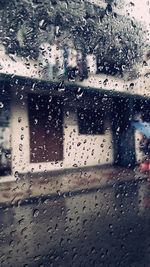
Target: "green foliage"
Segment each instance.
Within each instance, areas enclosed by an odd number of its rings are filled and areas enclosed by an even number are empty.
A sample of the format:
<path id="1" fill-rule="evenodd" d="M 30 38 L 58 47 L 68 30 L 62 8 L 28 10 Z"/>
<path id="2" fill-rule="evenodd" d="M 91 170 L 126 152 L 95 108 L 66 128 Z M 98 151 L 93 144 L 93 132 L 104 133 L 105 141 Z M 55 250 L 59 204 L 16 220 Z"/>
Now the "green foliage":
<path id="1" fill-rule="evenodd" d="M 14 52 L 21 55 L 28 56 L 36 58 L 38 55 L 38 48 L 40 43 L 44 41 L 53 42 L 54 35 L 53 30 L 57 24 L 60 29 L 60 40 L 64 40 L 68 41 L 69 38 L 75 43 L 76 47 L 80 47 L 85 53 L 95 53 L 100 60 L 100 64 L 112 65 L 119 69 L 122 65 L 125 67 L 130 67 L 141 58 L 145 44 L 145 37 L 140 24 L 125 17 L 117 15 L 110 9 L 105 10 L 83 1 L 64 0 L 55 1 L 41 0 L 12 0 L 6 2 L 4 8 L 0 11 L 2 19 L 0 23 L 2 35 L 1 39 L 7 48 L 7 51 L 12 53 Z"/>

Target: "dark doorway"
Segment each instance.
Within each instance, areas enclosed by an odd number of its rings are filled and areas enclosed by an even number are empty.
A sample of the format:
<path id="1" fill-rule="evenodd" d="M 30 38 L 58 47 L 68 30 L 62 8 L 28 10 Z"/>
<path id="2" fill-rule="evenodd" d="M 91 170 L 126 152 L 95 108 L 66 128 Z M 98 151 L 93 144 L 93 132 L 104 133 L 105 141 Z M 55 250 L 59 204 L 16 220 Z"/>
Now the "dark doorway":
<path id="1" fill-rule="evenodd" d="M 52 161 L 63 160 L 63 119 L 62 102 L 60 98 L 52 96 L 47 95 L 35 94 L 29 94 L 28 98 L 29 116 L 30 138 L 30 161 L 35 163 L 40 162 L 48 162 Z"/>
<path id="2" fill-rule="evenodd" d="M 115 165 L 121 166 L 124 167 L 131 167 L 135 166 L 136 159 L 135 156 L 135 145 L 134 134 L 134 130 L 131 126 L 131 122 L 133 115 L 133 102 L 132 98 L 118 97 L 114 98 L 114 99 L 112 119 L 113 137 L 114 143 L 114 157 Z"/>

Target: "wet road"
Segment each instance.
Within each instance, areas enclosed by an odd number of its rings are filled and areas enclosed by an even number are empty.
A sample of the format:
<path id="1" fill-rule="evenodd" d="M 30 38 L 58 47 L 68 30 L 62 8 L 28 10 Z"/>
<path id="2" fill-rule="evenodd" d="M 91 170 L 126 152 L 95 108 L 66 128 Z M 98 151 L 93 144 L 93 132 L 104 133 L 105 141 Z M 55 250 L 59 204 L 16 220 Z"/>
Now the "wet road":
<path id="1" fill-rule="evenodd" d="M 10 207 L 0 208 L 0 267 L 47 267 L 88 266 L 105 266 L 137 267 L 139 266 L 146 267 L 150 266 L 150 258 L 149 254 L 150 246 L 150 235 L 149 194 L 149 185 L 146 181 L 130 182 L 118 183 L 114 186 L 106 187 L 96 190 L 84 191 L 55 197 L 51 197 L 43 199 L 41 198 L 32 203 L 27 202 L 21 205 Z"/>

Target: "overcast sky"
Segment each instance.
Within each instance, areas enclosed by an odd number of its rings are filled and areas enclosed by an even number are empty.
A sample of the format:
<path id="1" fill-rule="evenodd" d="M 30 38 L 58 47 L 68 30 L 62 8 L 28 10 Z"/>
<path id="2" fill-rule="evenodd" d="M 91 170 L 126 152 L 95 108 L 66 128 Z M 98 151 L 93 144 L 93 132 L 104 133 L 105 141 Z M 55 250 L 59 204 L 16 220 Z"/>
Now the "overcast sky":
<path id="1" fill-rule="evenodd" d="M 129 12 L 129 16 L 141 21 L 145 22 L 147 26 L 149 29 L 150 31 L 150 0 L 115 0 L 116 4 L 117 2 L 117 7 L 120 9 L 119 12 L 127 15 Z M 105 0 L 87 0 L 93 3 L 97 4 L 101 6 L 105 6 L 106 4 Z M 124 1 L 124 6 L 123 4 Z"/>
<path id="2" fill-rule="evenodd" d="M 150 10 L 150 1 L 146 0 L 135 0 L 129 1 L 131 0 L 125 0 L 125 3 L 124 10 L 127 14 L 128 11 L 132 17 L 133 16 L 137 19 L 143 21 L 147 23 L 147 27 L 148 25 L 150 28 L 150 12 L 149 14 Z M 134 5 L 134 6 L 131 4 L 132 2 Z"/>

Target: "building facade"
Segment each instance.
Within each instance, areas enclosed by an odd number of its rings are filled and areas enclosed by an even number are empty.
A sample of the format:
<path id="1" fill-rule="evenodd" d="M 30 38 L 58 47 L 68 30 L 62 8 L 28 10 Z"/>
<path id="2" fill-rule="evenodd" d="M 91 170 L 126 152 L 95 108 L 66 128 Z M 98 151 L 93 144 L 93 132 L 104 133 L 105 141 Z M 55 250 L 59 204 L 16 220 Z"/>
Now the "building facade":
<path id="1" fill-rule="evenodd" d="M 69 32 L 58 6 L 58 10 L 50 23 L 51 32 L 49 37 L 44 31 L 45 19 L 41 18 L 40 25 L 41 35 L 47 37 L 39 37 L 38 49 L 36 46 L 36 56 L 31 57 L 27 55 L 30 50 L 25 44 L 26 39 L 23 25 L 15 36 L 19 40 L 13 39 L 13 49 L 7 42 L 0 47 L 0 85 L 1 89 L 0 106 L 0 174 L 8 179 L 14 179 L 21 173 L 49 172 L 57 170 L 87 167 L 91 166 L 116 165 L 124 167 L 132 167 L 140 160 L 141 156 L 138 148 L 139 144 L 139 135 L 131 126 L 131 122 L 136 114 L 148 114 L 149 104 L 149 79 L 147 75 L 149 66 L 140 76 L 138 68 L 143 67 L 143 61 L 129 72 L 121 73 L 123 63 L 119 57 L 115 58 L 117 54 L 116 50 L 109 51 L 110 43 L 116 48 L 112 37 L 106 45 L 107 51 L 103 50 L 103 55 L 99 55 L 101 44 L 99 40 L 98 50 L 92 43 L 92 37 L 95 43 L 96 35 L 84 36 L 84 31 L 92 33 L 94 31 L 88 9 L 88 5 L 93 7 L 93 18 L 97 15 L 101 20 L 109 10 L 103 10 L 88 3 L 85 10 L 81 4 L 77 3 L 89 23 L 87 28 L 82 31 L 77 22 L 73 27 L 71 38 L 67 36 Z M 19 43 L 20 50 L 14 46 L 14 42 Z M 106 63 L 106 52 L 110 55 Z M 129 55 L 133 59 L 134 55 L 135 51 Z M 76 21 L 79 15 L 74 14 Z M 110 22 L 110 16 L 105 20 Z M 106 31 L 104 18 L 104 33 Z M 132 40 L 132 47 L 136 40 Z M 122 53 L 126 51 L 123 46 Z M 70 16 L 66 15 L 68 21 Z M 26 54 L 22 56 L 23 50 Z M 70 15 L 72 10 L 71 6 Z"/>

